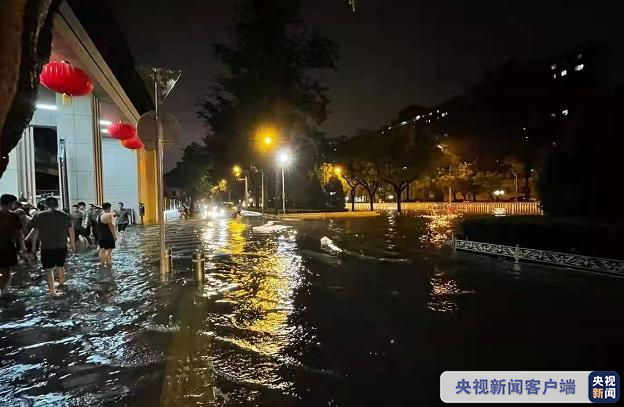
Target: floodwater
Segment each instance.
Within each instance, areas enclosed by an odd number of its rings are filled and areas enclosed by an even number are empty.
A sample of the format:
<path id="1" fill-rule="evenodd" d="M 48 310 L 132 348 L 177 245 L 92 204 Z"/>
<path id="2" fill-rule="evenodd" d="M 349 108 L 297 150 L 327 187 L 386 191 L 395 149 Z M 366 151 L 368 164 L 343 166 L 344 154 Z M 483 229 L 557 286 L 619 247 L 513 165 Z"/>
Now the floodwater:
<path id="1" fill-rule="evenodd" d="M 157 228 L 130 228 L 128 242 L 115 252 L 113 270 L 100 270 L 93 250 L 70 256 L 68 263 L 68 282 L 60 299 L 47 297 L 45 279 L 39 267 L 20 266 L 13 280 L 14 290 L 8 299 L 0 299 L 0 405 L 96 406 L 100 405 L 351 406 L 396 406 L 439 403 L 439 374 L 446 370 L 613 370 L 623 365 L 622 349 L 623 280 L 564 269 L 522 265 L 519 271 L 507 260 L 453 253 L 441 247 L 457 220 L 454 215 L 398 216 L 390 214 L 376 218 L 291 222 L 292 230 L 279 236 L 255 236 L 250 227 L 264 222 L 260 219 L 172 222 L 167 227 L 169 245 L 174 252 L 174 271 L 164 280 L 158 274 Z M 197 248 L 206 254 L 206 284 L 198 288 L 193 280 L 191 254 Z"/>

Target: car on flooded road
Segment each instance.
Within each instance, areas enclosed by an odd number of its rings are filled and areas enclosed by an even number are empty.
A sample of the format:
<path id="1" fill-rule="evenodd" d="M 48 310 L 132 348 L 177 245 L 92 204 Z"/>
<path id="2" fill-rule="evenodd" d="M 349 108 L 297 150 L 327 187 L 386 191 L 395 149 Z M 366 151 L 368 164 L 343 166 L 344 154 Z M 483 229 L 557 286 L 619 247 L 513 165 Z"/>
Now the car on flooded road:
<path id="1" fill-rule="evenodd" d="M 203 206 L 202 211 L 202 218 L 211 219 L 219 219 L 236 218 L 240 212 L 240 210 L 236 204 L 231 202 L 223 202 L 219 203 L 209 204 Z"/>

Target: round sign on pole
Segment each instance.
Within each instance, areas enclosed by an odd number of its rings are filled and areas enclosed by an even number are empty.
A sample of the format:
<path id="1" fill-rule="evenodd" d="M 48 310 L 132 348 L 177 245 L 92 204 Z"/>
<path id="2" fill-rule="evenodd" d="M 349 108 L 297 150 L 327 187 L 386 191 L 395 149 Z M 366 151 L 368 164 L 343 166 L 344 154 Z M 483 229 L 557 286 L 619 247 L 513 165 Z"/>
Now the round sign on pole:
<path id="1" fill-rule="evenodd" d="M 145 145 L 145 149 L 149 151 L 154 151 L 156 149 L 158 138 L 155 111 L 150 111 L 143 114 L 138 121 L 137 128 L 138 135 Z M 168 148 L 174 145 L 181 133 L 181 127 L 179 122 L 174 115 L 168 112 L 163 112 L 161 113 L 163 128 L 163 143 L 165 148 Z"/>

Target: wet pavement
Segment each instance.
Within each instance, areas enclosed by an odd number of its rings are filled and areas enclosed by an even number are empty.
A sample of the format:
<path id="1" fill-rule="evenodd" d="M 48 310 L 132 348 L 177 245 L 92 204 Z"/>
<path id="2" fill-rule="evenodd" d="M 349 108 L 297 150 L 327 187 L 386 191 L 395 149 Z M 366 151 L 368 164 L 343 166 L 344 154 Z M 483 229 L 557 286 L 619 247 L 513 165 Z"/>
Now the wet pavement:
<path id="1" fill-rule="evenodd" d="M 465 254 L 452 254 L 442 247 L 458 218 L 444 213 L 421 216 L 382 216 L 377 218 L 292 222 L 292 231 L 276 236 L 253 235 L 251 226 L 264 223 L 261 219 L 173 222 L 167 227 L 169 245 L 174 253 L 174 272 L 164 281 L 158 274 L 157 227 L 130 228 L 128 242 L 115 252 L 113 270 L 100 270 L 94 250 L 71 255 L 67 265 L 68 281 L 61 298 L 49 299 L 41 267 L 21 266 L 13 279 L 14 290 L 8 298 L 0 299 L 0 405 L 124 405 L 361 406 L 439 404 L 438 376 L 445 370 L 614 370 L 623 365 L 621 316 L 624 309 L 624 280 L 564 269 L 527 265 L 516 271 L 510 261 Z M 206 284 L 198 289 L 192 278 L 191 253 L 198 247 L 206 253 Z"/>

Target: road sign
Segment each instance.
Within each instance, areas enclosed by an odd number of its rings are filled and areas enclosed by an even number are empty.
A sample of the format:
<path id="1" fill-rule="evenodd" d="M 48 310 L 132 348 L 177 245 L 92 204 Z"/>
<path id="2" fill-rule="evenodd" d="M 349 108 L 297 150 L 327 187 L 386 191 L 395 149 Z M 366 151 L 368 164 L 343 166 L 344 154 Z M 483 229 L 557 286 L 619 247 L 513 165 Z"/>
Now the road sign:
<path id="1" fill-rule="evenodd" d="M 149 151 L 154 151 L 157 145 L 158 135 L 156 121 L 155 111 L 150 111 L 143 114 L 139 120 L 137 126 L 138 135 L 145 145 L 145 149 Z M 181 127 L 179 122 L 173 114 L 166 112 L 162 112 L 163 136 L 163 143 L 165 148 L 169 148 L 176 143 L 180 136 L 181 131 Z"/>

